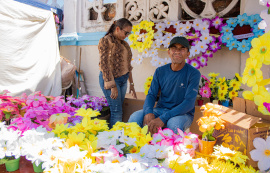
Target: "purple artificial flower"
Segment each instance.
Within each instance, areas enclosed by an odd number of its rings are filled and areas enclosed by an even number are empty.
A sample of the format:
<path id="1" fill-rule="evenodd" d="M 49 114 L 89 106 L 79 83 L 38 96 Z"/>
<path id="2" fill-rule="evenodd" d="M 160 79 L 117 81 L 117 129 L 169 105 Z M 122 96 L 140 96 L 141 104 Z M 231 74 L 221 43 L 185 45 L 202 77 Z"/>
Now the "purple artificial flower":
<path id="1" fill-rule="evenodd" d="M 213 56 L 213 52 L 211 50 L 207 49 L 202 55 L 202 56 L 207 58 L 210 57 L 212 58 Z"/>
<path id="2" fill-rule="evenodd" d="M 211 22 L 211 20 L 207 18 L 203 18 L 202 21 L 206 23 L 206 24 L 210 26 Z"/>
<path id="3" fill-rule="evenodd" d="M 218 50 L 222 48 L 220 47 L 219 43 L 211 42 L 209 45 L 209 49 L 213 51 L 214 54 L 217 50 Z"/>
<path id="4" fill-rule="evenodd" d="M 197 56 L 197 59 L 200 63 L 201 67 L 207 66 L 207 65 L 208 58 L 207 57 L 199 56 L 198 58 Z"/>
<path id="5" fill-rule="evenodd" d="M 219 18 L 217 15 L 212 21 L 211 26 L 213 26 L 217 29 L 219 29 L 219 26 L 222 25 L 223 18 Z"/>
<path id="6" fill-rule="evenodd" d="M 200 66 L 200 62 L 196 59 L 195 58 L 191 60 L 189 64 L 194 67 L 194 68 L 199 69 L 201 65 Z"/>

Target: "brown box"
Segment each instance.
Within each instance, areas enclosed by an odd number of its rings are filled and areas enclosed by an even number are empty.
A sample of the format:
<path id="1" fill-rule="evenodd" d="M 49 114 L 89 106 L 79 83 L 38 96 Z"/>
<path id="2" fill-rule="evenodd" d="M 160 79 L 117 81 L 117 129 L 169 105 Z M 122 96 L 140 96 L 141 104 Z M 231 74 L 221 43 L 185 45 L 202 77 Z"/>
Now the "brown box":
<path id="1" fill-rule="evenodd" d="M 132 94 L 126 94 L 126 97 L 123 104 L 123 122 L 127 122 L 131 114 L 136 111 L 139 110 L 143 109 L 143 105 L 146 97 L 143 92 L 138 92 L 137 95 L 137 99 L 135 99 L 130 95 Z M 200 135 L 203 133 L 199 131 L 199 127 L 197 123 L 197 120 L 201 117 L 203 116 L 201 111 L 200 110 L 200 106 L 195 106 L 195 110 L 193 122 L 190 127 L 190 132 Z M 204 99 L 204 103 L 210 102 L 209 101 L 209 99 Z M 197 100 L 196 103 L 195 105 L 197 105 Z"/>
<path id="2" fill-rule="evenodd" d="M 264 120 L 260 120 L 260 118 L 232 109 L 228 108 L 224 114 L 220 117 L 226 122 L 225 125 L 225 129 L 217 131 L 214 132 L 214 135 L 217 139 L 216 145 L 222 145 L 231 149 L 243 152 L 245 154 L 249 157 L 247 164 L 252 166 L 254 167 L 258 167 L 256 162 L 251 159 L 250 155 L 250 151 L 254 149 L 253 143 L 253 139 L 257 137 L 265 138 L 269 135 L 270 131 L 270 123 Z"/>

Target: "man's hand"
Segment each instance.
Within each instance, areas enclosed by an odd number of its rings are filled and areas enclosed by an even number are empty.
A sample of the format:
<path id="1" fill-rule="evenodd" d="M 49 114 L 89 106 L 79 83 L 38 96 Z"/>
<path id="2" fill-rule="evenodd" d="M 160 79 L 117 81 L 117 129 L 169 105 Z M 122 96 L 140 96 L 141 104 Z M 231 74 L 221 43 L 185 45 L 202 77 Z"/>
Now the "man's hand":
<path id="1" fill-rule="evenodd" d="M 156 119 L 151 120 L 149 124 L 148 125 L 148 129 L 151 133 L 152 134 L 157 133 L 158 132 L 158 128 L 162 128 L 164 125 L 163 121 L 159 118 L 154 118 Z"/>
<path id="2" fill-rule="evenodd" d="M 149 124 L 151 120 L 155 119 L 155 115 L 152 113 L 148 113 L 150 114 L 146 114 L 144 117 L 143 126 L 144 126 Z"/>

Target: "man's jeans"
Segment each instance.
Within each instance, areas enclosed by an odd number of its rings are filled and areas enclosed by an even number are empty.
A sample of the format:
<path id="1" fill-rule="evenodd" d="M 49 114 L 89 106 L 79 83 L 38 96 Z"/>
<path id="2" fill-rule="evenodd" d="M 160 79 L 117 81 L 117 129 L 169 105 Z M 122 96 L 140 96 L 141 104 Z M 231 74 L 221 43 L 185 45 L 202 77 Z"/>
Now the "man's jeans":
<path id="1" fill-rule="evenodd" d="M 182 130 L 183 131 L 187 130 L 189 128 L 193 121 L 194 115 L 186 114 L 182 115 L 181 115 L 170 118 L 165 125 L 168 128 L 172 130 L 177 134 L 178 132 L 177 130 L 178 128 Z M 143 110 L 141 110 L 134 112 L 130 117 L 128 121 L 129 122 L 137 122 L 137 124 L 141 127 L 143 127 L 143 123 L 144 117 Z M 169 109 L 163 108 L 155 108 L 154 107 L 153 112 L 156 118 L 169 111 Z"/>
<path id="2" fill-rule="evenodd" d="M 111 112 L 110 119 L 110 127 L 114 127 L 112 126 L 118 121 L 122 122 L 122 117 L 123 113 L 122 111 L 122 107 L 124 100 L 127 88 L 127 81 L 129 77 L 129 73 L 126 74 L 120 77 L 114 79 L 118 90 L 118 95 L 117 99 L 113 99 L 110 97 L 111 93 L 111 89 L 104 89 L 104 80 L 102 76 L 102 72 L 100 72 L 99 76 L 99 80 L 100 86 L 106 98 L 110 108 L 110 114 Z"/>

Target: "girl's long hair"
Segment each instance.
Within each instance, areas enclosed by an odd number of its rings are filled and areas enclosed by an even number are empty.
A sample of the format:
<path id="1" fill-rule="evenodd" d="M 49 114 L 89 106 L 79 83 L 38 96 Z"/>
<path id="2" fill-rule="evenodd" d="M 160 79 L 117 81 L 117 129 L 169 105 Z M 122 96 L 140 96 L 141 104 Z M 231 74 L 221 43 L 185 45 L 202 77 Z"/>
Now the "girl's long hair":
<path id="1" fill-rule="evenodd" d="M 132 28 L 132 24 L 128 19 L 124 18 L 121 18 L 121 19 L 114 21 L 112 25 L 110 27 L 106 34 L 107 35 L 114 32 L 117 26 L 121 29 L 126 28 L 124 27 L 131 26 Z"/>

